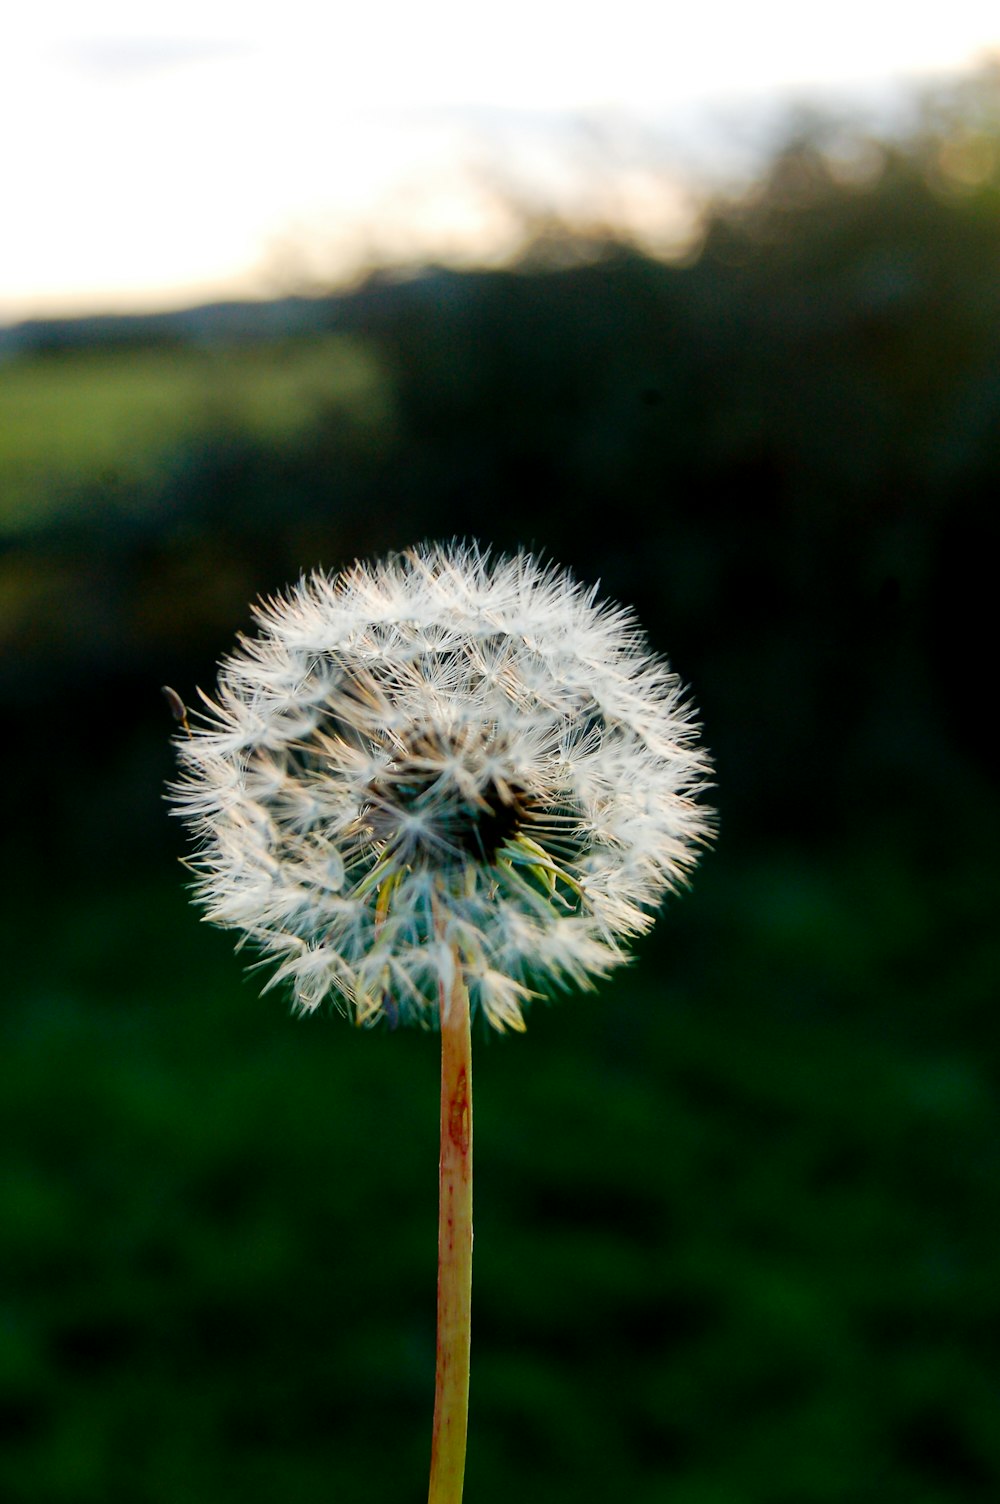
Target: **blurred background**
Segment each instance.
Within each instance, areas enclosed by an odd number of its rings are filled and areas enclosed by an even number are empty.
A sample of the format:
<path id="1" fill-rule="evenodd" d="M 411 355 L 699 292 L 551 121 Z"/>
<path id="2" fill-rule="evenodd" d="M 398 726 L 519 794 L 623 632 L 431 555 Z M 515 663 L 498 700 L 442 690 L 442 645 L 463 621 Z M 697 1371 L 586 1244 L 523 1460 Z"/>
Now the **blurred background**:
<path id="1" fill-rule="evenodd" d="M 532 1013 L 526 1037 L 477 1037 L 477 1235 L 468 1500 L 680 1504 L 986 1504 L 1000 1489 L 996 739 L 989 727 L 1000 477 L 1000 75 L 991 7 L 957 3 L 925 21 L 897 4 L 846 6 L 833 33 L 767 5 L 671 21 L 624 1 L 597 25 L 562 4 L 472 17 L 446 3 L 319 25 L 291 4 L 264 24 L 222 6 L 147 7 L 144 26 L 105 3 L 74 27 L 53 5 L 14 25 L 0 65 L 7 160 L 0 284 L 0 708 L 7 795 L 0 1112 L 0 1493 L 15 1504 L 263 1504 L 281 1496 L 385 1504 L 425 1497 L 433 1388 L 438 1064 L 433 1037 L 354 1030 L 334 1016 L 296 1022 L 186 901 L 183 836 L 162 802 L 172 763 L 162 682 L 193 703 L 261 595 L 311 569 L 455 534 L 543 552 L 637 609 L 652 641 L 693 688 L 718 769 L 719 843 L 620 979 Z"/>

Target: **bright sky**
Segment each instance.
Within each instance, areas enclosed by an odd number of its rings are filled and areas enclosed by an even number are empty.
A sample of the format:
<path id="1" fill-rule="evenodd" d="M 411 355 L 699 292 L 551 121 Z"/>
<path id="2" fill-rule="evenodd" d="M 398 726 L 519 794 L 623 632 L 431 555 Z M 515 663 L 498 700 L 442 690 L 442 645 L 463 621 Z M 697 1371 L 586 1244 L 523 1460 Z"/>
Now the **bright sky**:
<path id="1" fill-rule="evenodd" d="M 615 142 L 617 190 L 627 212 L 675 223 L 683 201 L 662 196 L 654 206 L 637 143 L 650 122 L 688 130 L 714 112 L 733 117 L 766 99 L 881 86 L 966 68 L 1000 45 L 998 0 L 954 0 L 929 8 L 904 0 L 841 0 L 835 12 L 784 0 L 713 0 L 708 5 L 629 0 L 587 9 L 576 0 L 509 0 L 489 8 L 467 0 L 387 0 L 350 9 L 304 0 L 259 5 L 223 0 L 87 0 L 39 0 L 0 29 L 0 138 L 5 143 L 0 254 L 0 323 L 31 315 L 180 305 L 212 297 L 273 294 L 341 276 L 367 245 L 402 254 L 415 246 L 451 254 L 501 246 L 509 226 L 481 171 L 533 182 L 539 202 L 564 187 L 571 157 L 580 171 L 589 141 Z"/>

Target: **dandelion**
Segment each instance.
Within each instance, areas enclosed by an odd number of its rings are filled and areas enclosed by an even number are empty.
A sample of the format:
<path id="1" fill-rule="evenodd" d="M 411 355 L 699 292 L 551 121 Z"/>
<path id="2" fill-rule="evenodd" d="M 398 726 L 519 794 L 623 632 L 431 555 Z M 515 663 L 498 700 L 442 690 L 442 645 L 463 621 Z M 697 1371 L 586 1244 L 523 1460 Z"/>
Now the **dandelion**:
<path id="1" fill-rule="evenodd" d="M 361 1025 L 408 1023 L 441 1030 L 442 1048 L 438 1357 L 430 1504 L 455 1504 L 461 1499 L 467 1410 L 471 1273 L 471 1018 L 479 1014 L 496 1030 L 523 1030 L 525 1004 L 544 992 L 591 983 L 627 959 L 628 942 L 648 929 L 665 894 L 684 881 L 711 829 L 699 797 L 709 771 L 692 710 L 676 677 L 649 649 L 630 611 L 601 602 L 567 573 L 524 554 L 497 559 L 473 546 L 423 546 L 374 566 L 359 564 L 335 578 L 318 572 L 256 610 L 258 628 L 222 666 L 216 698 L 176 740 L 182 771 L 172 797 L 196 838 L 196 893 L 210 921 L 240 931 L 274 967 L 269 986 L 287 983 L 303 1013 L 329 998 Z"/>

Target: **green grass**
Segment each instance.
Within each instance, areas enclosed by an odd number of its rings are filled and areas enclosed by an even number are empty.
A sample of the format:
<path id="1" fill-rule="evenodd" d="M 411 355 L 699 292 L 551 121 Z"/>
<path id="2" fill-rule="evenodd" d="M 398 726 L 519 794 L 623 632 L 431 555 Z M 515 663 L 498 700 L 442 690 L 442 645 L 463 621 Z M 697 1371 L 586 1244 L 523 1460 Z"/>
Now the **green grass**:
<path id="1" fill-rule="evenodd" d="M 923 876 L 872 846 L 826 861 L 787 852 L 734 866 L 714 857 L 629 970 L 597 993 L 534 1009 L 525 1037 L 476 1039 L 477 1235 L 469 1497 L 484 1504 L 518 1495 L 569 1504 L 625 1498 L 644 1504 L 987 1504 L 1000 1480 L 991 1343 L 996 1327 L 997 1112 L 986 1043 L 996 957 L 988 890 L 973 866 Z M 433 1383 L 437 1070 L 435 1039 L 409 1031 L 362 1033 L 329 1016 L 298 1022 L 243 974 L 227 937 L 198 924 L 176 876 L 59 897 L 44 911 L 24 892 L 2 918 L 7 962 L 0 1081 L 0 1208 L 5 1252 L 0 1304 L 0 1492 L 22 1504 L 164 1504 L 322 1497 L 377 1504 L 420 1498 L 426 1482 Z M 962 958 L 947 952 L 957 906 L 969 926 Z"/>
<path id="2" fill-rule="evenodd" d="M 49 521 L 89 488 L 101 487 L 109 502 L 153 481 L 168 455 L 202 435 L 242 431 L 267 444 L 290 443 L 321 415 L 338 409 L 356 423 L 378 427 L 388 419 L 388 399 L 382 374 L 372 353 L 352 337 L 332 334 L 230 349 L 186 347 L 170 349 L 95 350 L 17 357 L 0 366 L 0 527 L 14 533 Z"/>

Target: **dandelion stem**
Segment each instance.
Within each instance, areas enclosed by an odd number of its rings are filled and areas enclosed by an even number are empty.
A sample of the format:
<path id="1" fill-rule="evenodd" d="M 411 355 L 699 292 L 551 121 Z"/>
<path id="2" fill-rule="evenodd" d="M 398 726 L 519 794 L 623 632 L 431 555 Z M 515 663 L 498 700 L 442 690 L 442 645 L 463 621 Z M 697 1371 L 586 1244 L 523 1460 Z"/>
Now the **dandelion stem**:
<path id="1" fill-rule="evenodd" d="M 466 1450 L 470 1354 L 472 1253 L 472 1136 L 471 1031 L 468 993 L 457 964 L 449 996 L 442 982 L 440 989 L 442 1061 L 441 1082 L 441 1137 L 439 1183 L 439 1243 L 435 1404 L 428 1504 L 461 1504 Z"/>

